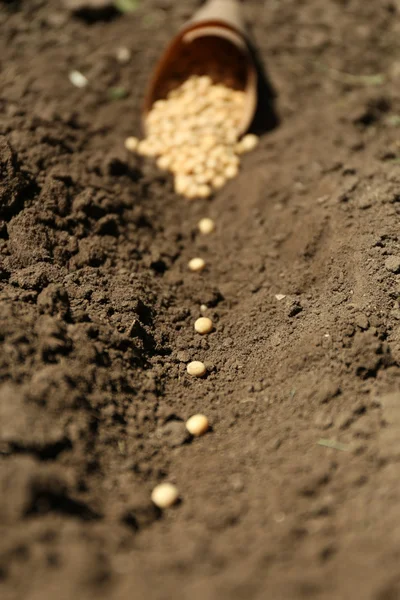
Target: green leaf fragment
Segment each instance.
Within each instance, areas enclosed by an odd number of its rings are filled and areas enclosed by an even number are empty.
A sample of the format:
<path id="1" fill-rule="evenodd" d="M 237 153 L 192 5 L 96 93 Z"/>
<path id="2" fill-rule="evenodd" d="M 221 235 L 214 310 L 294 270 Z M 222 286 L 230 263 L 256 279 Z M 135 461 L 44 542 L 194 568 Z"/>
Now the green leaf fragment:
<path id="1" fill-rule="evenodd" d="M 138 9 L 139 4 L 139 0 L 114 0 L 114 7 L 122 13 L 128 13 L 133 12 Z"/>
<path id="2" fill-rule="evenodd" d="M 334 440 L 325 439 L 321 439 L 316 443 L 319 445 L 331 448 L 342 451 L 347 451 L 349 450 L 349 446 L 345 444 L 343 444 Z"/>
<path id="3" fill-rule="evenodd" d="M 388 125 L 395 127 L 400 126 L 400 115 L 391 115 L 387 117 L 386 121 Z"/>
<path id="4" fill-rule="evenodd" d="M 117 100 L 125 98 L 128 94 L 127 90 L 125 88 L 121 87 L 113 87 L 108 90 L 108 94 L 111 100 Z"/>
<path id="5" fill-rule="evenodd" d="M 366 75 L 359 75 L 343 72 L 338 70 L 316 60 L 314 63 L 315 68 L 323 72 L 326 72 L 332 79 L 341 83 L 346 83 L 356 85 L 375 86 L 379 86 L 384 84 L 386 80 L 385 74 L 381 73 Z"/>

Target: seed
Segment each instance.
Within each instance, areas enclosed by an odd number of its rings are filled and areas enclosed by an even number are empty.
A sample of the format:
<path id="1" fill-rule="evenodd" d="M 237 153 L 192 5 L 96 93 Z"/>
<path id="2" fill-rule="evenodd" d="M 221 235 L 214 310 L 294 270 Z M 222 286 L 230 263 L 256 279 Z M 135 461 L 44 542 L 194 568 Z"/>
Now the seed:
<path id="1" fill-rule="evenodd" d="M 196 182 L 201 185 L 203 185 L 207 184 L 212 181 L 214 174 L 211 170 L 203 170 L 201 173 L 196 175 Z"/>
<path id="2" fill-rule="evenodd" d="M 158 158 L 157 163 L 158 168 L 159 168 L 162 170 L 167 170 L 170 168 L 171 164 L 171 157 L 168 155 L 163 155 Z"/>
<path id="3" fill-rule="evenodd" d="M 130 152 L 134 152 L 138 149 L 139 143 L 139 139 L 135 137 L 131 136 L 127 138 L 126 137 L 124 144 L 125 148 Z"/>
<path id="4" fill-rule="evenodd" d="M 154 488 L 151 495 L 151 499 L 154 504 L 161 509 L 169 508 L 174 505 L 178 501 L 179 497 L 179 492 L 176 486 L 170 483 L 166 482 L 158 485 Z"/>
<path id="5" fill-rule="evenodd" d="M 187 373 L 192 376 L 195 377 L 203 377 L 206 373 L 206 369 L 205 364 L 199 361 L 191 361 L 187 366 Z"/>
<path id="6" fill-rule="evenodd" d="M 199 317 L 195 322 L 194 327 L 196 332 L 200 334 L 206 334 L 210 333 L 213 329 L 213 324 L 210 318 L 206 317 Z"/>
<path id="7" fill-rule="evenodd" d="M 194 272 L 199 272 L 203 271 L 206 266 L 204 259 L 196 257 L 196 258 L 191 259 L 188 264 L 189 269 Z"/>
<path id="8" fill-rule="evenodd" d="M 154 103 L 153 108 L 155 110 L 161 111 L 166 105 L 166 101 L 164 100 L 158 100 Z"/>
<path id="9" fill-rule="evenodd" d="M 209 427 L 209 422 L 206 416 L 201 414 L 196 414 L 189 418 L 186 424 L 186 428 L 192 436 L 197 437 L 204 435 L 208 431 Z"/>
<path id="10" fill-rule="evenodd" d="M 226 182 L 226 178 L 225 177 L 221 175 L 218 175 L 214 177 L 212 181 L 212 185 L 215 189 L 219 189 L 223 187 L 224 186 Z"/>
<path id="11" fill-rule="evenodd" d="M 194 199 L 198 197 L 198 186 L 192 183 L 190 183 L 185 193 L 186 198 L 190 199 Z"/>
<path id="12" fill-rule="evenodd" d="M 213 232 L 215 228 L 215 224 L 213 220 L 210 218 L 203 218 L 199 221 L 198 226 L 199 232 L 205 235 L 207 235 Z"/>
<path id="13" fill-rule="evenodd" d="M 176 193 L 183 194 L 185 194 L 189 187 L 191 182 L 190 183 L 190 178 L 184 175 L 177 175 L 175 179 L 175 189 Z"/>
<path id="14" fill-rule="evenodd" d="M 198 197 L 202 198 L 206 198 L 210 196 L 211 194 L 211 189 L 209 185 L 203 184 L 198 187 L 197 193 Z"/>
<path id="15" fill-rule="evenodd" d="M 229 164 L 225 169 L 224 174 L 227 179 L 231 179 L 237 176 L 238 172 L 238 167 L 234 164 Z"/>
<path id="16" fill-rule="evenodd" d="M 247 135 L 243 137 L 241 141 L 237 144 L 236 148 L 236 152 L 240 154 L 251 151 L 252 150 L 258 145 L 259 140 L 257 136 L 253 134 L 247 134 Z"/>

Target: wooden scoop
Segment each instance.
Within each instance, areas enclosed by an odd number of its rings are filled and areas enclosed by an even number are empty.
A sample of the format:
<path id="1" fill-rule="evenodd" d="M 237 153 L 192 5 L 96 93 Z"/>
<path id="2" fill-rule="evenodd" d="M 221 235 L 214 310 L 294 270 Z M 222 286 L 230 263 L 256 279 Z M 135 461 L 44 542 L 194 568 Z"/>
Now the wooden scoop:
<path id="1" fill-rule="evenodd" d="M 191 75 L 209 75 L 213 81 L 245 92 L 245 104 L 239 130 L 240 135 L 244 134 L 251 124 L 257 107 L 257 72 L 247 39 L 245 26 L 241 12 L 239 0 L 208 0 L 185 25 L 168 46 L 157 65 L 150 80 L 143 107 L 143 122 L 146 130 L 146 117 L 155 101 L 165 98 L 170 91 L 180 85 Z"/>

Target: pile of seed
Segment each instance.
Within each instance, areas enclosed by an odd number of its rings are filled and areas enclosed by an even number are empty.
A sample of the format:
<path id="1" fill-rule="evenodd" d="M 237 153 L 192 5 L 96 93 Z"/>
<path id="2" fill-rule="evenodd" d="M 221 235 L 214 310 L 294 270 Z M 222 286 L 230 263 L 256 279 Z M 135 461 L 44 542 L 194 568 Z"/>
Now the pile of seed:
<path id="1" fill-rule="evenodd" d="M 125 148 L 141 155 L 157 158 L 157 165 L 160 169 L 170 171 L 174 176 L 175 191 L 190 199 L 209 197 L 213 190 L 221 188 L 228 180 L 233 178 L 239 173 L 240 155 L 255 148 L 258 142 L 257 136 L 249 134 L 239 140 L 239 129 L 245 102 L 245 93 L 219 84 L 214 84 L 210 77 L 194 75 L 169 93 L 166 99 L 156 101 L 146 119 L 147 137 L 141 141 L 130 136 L 125 142 Z"/>

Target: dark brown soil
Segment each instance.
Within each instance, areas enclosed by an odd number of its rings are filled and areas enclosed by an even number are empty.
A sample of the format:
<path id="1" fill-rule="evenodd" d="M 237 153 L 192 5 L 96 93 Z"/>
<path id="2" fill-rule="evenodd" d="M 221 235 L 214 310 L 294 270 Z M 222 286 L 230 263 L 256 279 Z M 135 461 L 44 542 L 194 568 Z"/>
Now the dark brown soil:
<path id="1" fill-rule="evenodd" d="M 244 160 L 241 174 L 212 200 L 187 203 L 173 193 L 171 181 L 150 164 L 127 155 L 122 144 L 128 134 L 139 134 L 140 105 L 150 70 L 171 35 L 199 3 L 194 0 L 142 0 L 134 13 L 121 15 L 104 1 L 74 12 L 74 2 L 42 0 L 0 1 L 0 284 L 1 288 L 0 421 L 0 596 L 2 600 L 254 599 L 391 600 L 400 599 L 400 142 L 400 5 L 398 0 L 250 0 L 244 5 L 257 47 L 275 92 L 279 123 Z M 166 479 L 177 483 L 183 501 L 161 515 L 149 501 L 152 487 Z M 213 430 L 201 439 L 189 440 L 183 422 L 197 411 L 209 415 Z M 192 330 L 201 303 L 207 305 L 217 327 L 213 334 L 203 339 Z M 205 360 L 210 372 L 205 380 L 191 380 L 185 373 L 190 359 Z M 215 234 L 201 238 L 195 229 L 198 218 L 211 215 L 218 225 Z M 187 272 L 187 260 L 201 254 L 209 264 L 202 275 Z M 72 87 L 68 74 L 76 68 L 90 80 L 85 89 Z M 132 61 L 122 66 L 114 56 L 121 45 L 131 49 Z M 123 87 L 127 97 L 115 98 Z"/>

